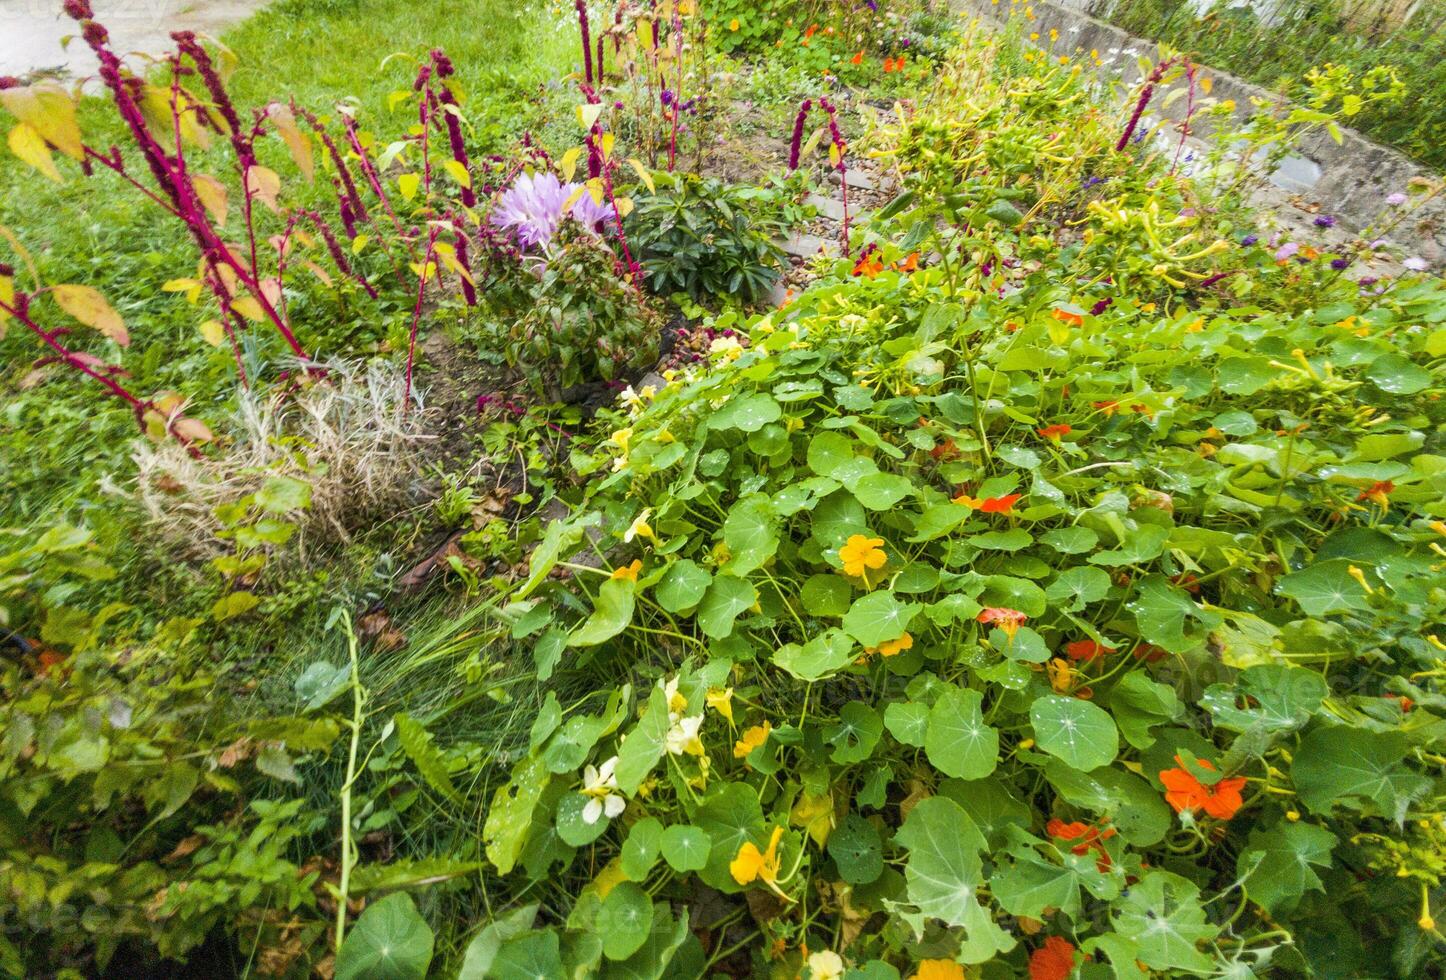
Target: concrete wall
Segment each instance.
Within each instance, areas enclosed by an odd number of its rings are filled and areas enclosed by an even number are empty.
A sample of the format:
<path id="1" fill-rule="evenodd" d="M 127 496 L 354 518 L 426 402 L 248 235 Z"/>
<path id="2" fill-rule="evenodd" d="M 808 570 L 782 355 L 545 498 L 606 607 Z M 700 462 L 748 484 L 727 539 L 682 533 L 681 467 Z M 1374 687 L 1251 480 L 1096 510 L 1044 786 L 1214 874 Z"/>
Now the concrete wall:
<path id="1" fill-rule="evenodd" d="M 1297 145 L 1296 152 L 1269 178 L 1277 187 L 1320 203 L 1322 210 L 1336 216 L 1342 226 L 1354 231 L 1376 222 L 1388 208 L 1387 196 L 1404 191 L 1413 176 L 1436 177 L 1397 151 L 1376 143 L 1347 128 L 1342 143 L 1337 145 L 1323 130 L 1309 135 Z M 1098 69 L 1106 78 L 1117 78 L 1132 86 L 1141 79 L 1137 62 L 1142 55 L 1153 62 L 1158 55 L 1158 45 L 1062 5 L 1066 2 L 1082 6 L 1090 0 L 1032 0 L 1035 19 L 1030 27 L 1044 38 L 1053 29 L 1060 33 L 1055 49 L 1061 53 L 1098 51 L 1104 64 Z M 1446 268 L 1446 200 L 1436 198 L 1395 229 L 1390 237 L 1409 253 L 1425 258 L 1436 269 Z M 1280 95 L 1206 65 L 1213 82 L 1212 98 L 1234 101 L 1242 115 L 1251 107 L 1251 98 L 1279 101 Z M 986 0 L 956 0 L 957 8 L 991 21 L 1009 14 L 1008 0 L 995 5 Z M 1185 114 L 1185 99 L 1161 110 L 1162 99 L 1151 102 L 1151 110 L 1181 121 Z M 1195 120 L 1196 135 L 1208 135 L 1202 120 Z M 1130 98 L 1135 93 L 1124 91 L 1121 97 Z"/>

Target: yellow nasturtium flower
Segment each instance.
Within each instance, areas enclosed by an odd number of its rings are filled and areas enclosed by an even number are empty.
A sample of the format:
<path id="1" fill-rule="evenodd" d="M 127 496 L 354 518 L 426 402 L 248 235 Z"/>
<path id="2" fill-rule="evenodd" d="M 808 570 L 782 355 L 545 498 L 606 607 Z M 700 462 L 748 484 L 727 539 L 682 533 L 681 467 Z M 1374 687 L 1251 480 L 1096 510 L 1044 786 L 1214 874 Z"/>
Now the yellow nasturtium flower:
<path id="1" fill-rule="evenodd" d="M 725 689 L 710 689 L 705 696 L 705 702 L 708 707 L 716 711 L 728 720 L 731 726 L 734 721 L 731 702 L 734 689 L 730 687 Z"/>
<path id="2" fill-rule="evenodd" d="M 784 831 L 782 827 L 774 827 L 767 850 L 762 851 L 751 841 L 745 842 L 729 866 L 730 874 L 739 885 L 747 885 L 758 879 L 771 885 L 777 879 L 780 865 L 777 848 Z"/>
<path id="3" fill-rule="evenodd" d="M 744 731 L 733 749 L 734 758 L 744 759 L 755 749 L 761 746 L 766 742 L 771 730 L 771 723 L 765 720 L 761 725 L 753 726 Z"/>
<path id="4" fill-rule="evenodd" d="M 850 536 L 844 545 L 839 550 L 839 556 L 846 574 L 862 578 L 870 568 L 876 570 L 886 565 L 887 557 L 882 548 L 884 541 L 880 538 L 870 538 L 864 535 L 855 534 Z"/>
<path id="5" fill-rule="evenodd" d="M 616 580 L 625 580 L 636 582 L 642 568 L 642 564 L 641 560 L 635 560 L 628 565 L 618 567 L 612 571 L 610 578 Z"/>

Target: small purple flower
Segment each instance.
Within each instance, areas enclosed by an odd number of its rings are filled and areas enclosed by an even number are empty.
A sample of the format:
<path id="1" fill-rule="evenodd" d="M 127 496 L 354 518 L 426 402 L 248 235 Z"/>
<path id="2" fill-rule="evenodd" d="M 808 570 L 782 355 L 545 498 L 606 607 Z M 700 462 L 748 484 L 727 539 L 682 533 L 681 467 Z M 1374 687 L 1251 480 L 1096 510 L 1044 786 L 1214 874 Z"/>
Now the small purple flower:
<path id="1" fill-rule="evenodd" d="M 1376 284 L 1378 278 L 1374 276 L 1366 276 L 1358 280 L 1358 285 L 1363 288 L 1367 288 Z"/>
<path id="2" fill-rule="evenodd" d="M 1336 271 L 1344 271 L 1351 263 L 1350 257 L 1340 257 L 1331 260 L 1330 267 Z"/>
<path id="3" fill-rule="evenodd" d="M 1386 199 L 1386 204 L 1393 207 L 1398 207 L 1402 205 L 1406 202 L 1407 198 L 1405 194 L 1400 192 L 1390 194 Z"/>
<path id="4" fill-rule="evenodd" d="M 1086 178 L 1082 184 L 1082 189 L 1087 190 L 1097 185 L 1105 182 L 1109 178 L 1098 176 L 1091 176 Z"/>
<path id="5" fill-rule="evenodd" d="M 1098 316 L 1104 312 L 1112 305 L 1113 301 L 1112 297 L 1105 297 L 1093 304 L 1089 312 L 1093 316 Z"/>
<path id="6" fill-rule="evenodd" d="M 671 90 L 666 88 L 661 91 L 660 100 L 661 104 L 665 107 L 670 107 L 674 104 L 675 96 Z"/>
<path id="7" fill-rule="evenodd" d="M 1428 261 L 1420 257 L 1412 256 L 1404 260 L 1402 264 L 1407 269 L 1414 272 L 1425 272 L 1429 267 Z"/>
<path id="8" fill-rule="evenodd" d="M 1284 261 L 1295 255 L 1299 250 L 1299 245 L 1294 242 L 1288 242 L 1275 252 L 1274 257 L 1277 261 Z"/>
<path id="9" fill-rule="evenodd" d="M 1248 234 L 1240 242 L 1241 246 L 1246 247 L 1255 245 L 1259 239 L 1257 235 L 1253 234 Z"/>
<path id="10" fill-rule="evenodd" d="M 625 103 L 620 100 L 615 102 L 613 107 L 617 110 L 623 110 L 625 107 Z"/>
<path id="11" fill-rule="evenodd" d="M 1335 217 L 1331 215 L 1324 214 L 1316 216 L 1313 223 L 1316 227 L 1324 229 L 1332 228 L 1336 223 Z"/>

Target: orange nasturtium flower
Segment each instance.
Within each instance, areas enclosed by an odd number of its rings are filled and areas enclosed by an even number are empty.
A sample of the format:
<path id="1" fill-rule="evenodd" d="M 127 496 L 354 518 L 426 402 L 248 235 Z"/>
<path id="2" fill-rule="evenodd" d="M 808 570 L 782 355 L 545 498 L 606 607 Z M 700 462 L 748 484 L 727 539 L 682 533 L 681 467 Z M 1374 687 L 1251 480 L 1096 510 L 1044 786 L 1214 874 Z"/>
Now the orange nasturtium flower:
<path id="1" fill-rule="evenodd" d="M 844 545 L 838 551 L 845 573 L 852 576 L 864 577 L 869 569 L 878 570 L 886 564 L 887 557 L 882 548 L 884 541 L 880 538 L 871 538 L 864 535 L 855 534 L 850 536 Z"/>
<path id="2" fill-rule="evenodd" d="M 1045 939 L 1043 946 L 1033 952 L 1029 961 L 1029 972 L 1030 980 L 1066 980 L 1074 972 L 1076 947 L 1063 937 L 1050 936 Z"/>
<path id="3" fill-rule="evenodd" d="M 615 580 L 627 580 L 636 582 L 642 567 L 642 561 L 636 559 L 628 565 L 619 567 L 613 570 L 610 577 Z"/>
<path id="4" fill-rule="evenodd" d="M 805 32 L 805 38 L 810 38 L 819 30 L 819 25 L 815 24 L 810 25 Z"/>
<path id="5" fill-rule="evenodd" d="M 858 65 L 862 63 L 864 56 L 864 50 L 860 49 L 851 59 L 851 64 Z"/>
<path id="6" fill-rule="evenodd" d="M 918 250 L 910 253 L 905 259 L 895 263 L 894 266 L 895 270 L 904 273 L 909 273 L 917 270 L 920 256 Z"/>
<path id="7" fill-rule="evenodd" d="M 1092 407 L 1101 412 L 1107 417 L 1112 417 L 1119 408 L 1120 403 L 1116 400 L 1101 400 L 1092 402 Z"/>
<path id="8" fill-rule="evenodd" d="M 734 757 L 742 759 L 747 757 L 753 750 L 765 744 L 771 731 L 771 723 L 765 720 L 761 725 L 753 726 L 744 731 L 734 747 L 733 752 Z"/>
<path id="9" fill-rule="evenodd" d="M 1383 509 L 1389 509 L 1389 496 L 1395 489 L 1393 482 L 1389 481 L 1377 481 L 1361 492 L 1356 498 L 1357 502 L 1371 501 L 1377 504 Z"/>
<path id="10" fill-rule="evenodd" d="M 1178 755 L 1174 757 L 1180 767 L 1159 772 L 1159 777 L 1166 790 L 1165 800 L 1179 813 L 1188 810 L 1202 810 L 1208 815 L 1220 820 L 1230 820 L 1243 804 L 1241 792 L 1247 781 L 1243 776 L 1223 779 L 1212 786 L 1206 786 L 1187 770 L 1182 759 Z M 1214 770 L 1214 766 L 1208 761 L 1201 759 L 1197 763 L 1205 769 Z"/>
<path id="11" fill-rule="evenodd" d="M 1059 321 L 1068 325 L 1078 327 L 1083 325 L 1084 320 L 1083 315 L 1066 310 L 1056 308 L 1051 313 L 1052 317 Z"/>
<path id="12" fill-rule="evenodd" d="M 927 959 L 919 962 L 917 971 L 910 980 L 964 980 L 965 974 L 962 965 L 956 961 L 944 959 Z"/>
<path id="13" fill-rule="evenodd" d="M 1065 435 L 1069 434 L 1073 429 L 1070 425 L 1062 423 L 1057 423 L 1041 428 L 1037 430 L 1038 434 L 1043 438 L 1058 442 Z"/>
<path id="14" fill-rule="evenodd" d="M 751 841 L 744 842 L 729 866 L 730 872 L 735 881 L 741 885 L 747 885 L 758 879 L 770 885 L 777 880 L 779 869 L 778 845 L 784 831 L 781 826 L 775 826 L 767 849 L 762 851 Z"/>
<path id="15" fill-rule="evenodd" d="M 1065 645 L 1065 652 L 1071 660 L 1080 661 L 1092 661 L 1106 653 L 1115 652 L 1115 648 L 1108 647 L 1093 640 L 1085 639 L 1070 642 Z"/>
<path id="16" fill-rule="evenodd" d="M 965 493 L 953 498 L 953 502 L 964 505 L 984 513 L 1007 513 L 1011 512 L 1015 503 L 1022 498 L 1023 494 L 1010 494 L 997 497 L 980 499 L 971 497 Z"/>
<path id="17" fill-rule="evenodd" d="M 1028 616 L 1021 611 L 1005 607 L 990 607 L 984 609 L 976 618 L 979 623 L 986 625 L 996 625 L 1012 641 L 1020 626 L 1027 620 Z"/>
<path id="18" fill-rule="evenodd" d="M 881 259 L 877 258 L 876 254 L 870 253 L 861 256 L 856 262 L 851 274 L 856 277 L 861 276 L 865 278 L 872 279 L 882 272 L 884 267 Z"/>

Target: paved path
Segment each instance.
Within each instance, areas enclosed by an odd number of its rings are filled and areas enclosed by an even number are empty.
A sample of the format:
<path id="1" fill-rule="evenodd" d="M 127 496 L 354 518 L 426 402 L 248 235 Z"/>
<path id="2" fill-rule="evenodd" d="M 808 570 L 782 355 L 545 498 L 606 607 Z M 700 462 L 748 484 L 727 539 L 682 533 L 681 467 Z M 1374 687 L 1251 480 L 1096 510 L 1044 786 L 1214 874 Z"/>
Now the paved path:
<path id="1" fill-rule="evenodd" d="M 169 33 L 184 28 L 213 36 L 264 5 L 265 0 L 92 0 L 97 20 L 108 28 L 117 51 L 159 54 L 170 48 Z M 0 74 L 24 75 L 30 72 L 58 70 L 74 76 L 86 76 L 94 70 L 95 62 L 84 42 L 77 37 L 63 50 L 62 38 L 79 32 L 76 24 L 62 13 L 60 0 L 0 0 Z"/>

